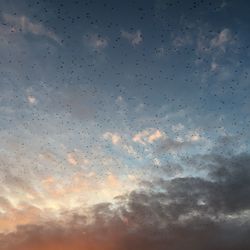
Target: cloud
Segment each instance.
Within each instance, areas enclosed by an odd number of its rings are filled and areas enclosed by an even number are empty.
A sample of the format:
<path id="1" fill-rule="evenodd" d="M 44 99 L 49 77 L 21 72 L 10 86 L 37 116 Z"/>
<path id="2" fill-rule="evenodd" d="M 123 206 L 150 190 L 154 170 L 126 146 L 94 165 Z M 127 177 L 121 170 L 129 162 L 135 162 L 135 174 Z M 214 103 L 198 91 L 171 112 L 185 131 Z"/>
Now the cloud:
<path id="1" fill-rule="evenodd" d="M 149 144 L 151 144 L 160 139 L 162 139 L 166 138 L 166 137 L 165 133 L 157 129 L 155 129 L 149 128 L 151 129 L 146 129 L 142 131 L 141 131 L 133 136 L 132 140 L 137 143 L 144 145 L 151 143 Z"/>
<path id="2" fill-rule="evenodd" d="M 15 206 L 11 203 L 9 199 L 4 197 L 0 197 L 0 232 L 13 232 L 15 229 L 17 224 L 20 225 L 26 225 L 32 223 L 38 223 L 41 219 L 41 211 L 38 207 L 24 202 L 19 204 Z"/>
<path id="3" fill-rule="evenodd" d="M 104 139 L 112 142 L 112 144 L 118 146 L 124 151 L 130 155 L 134 157 L 138 157 L 138 155 L 136 151 L 135 150 L 132 145 L 129 145 L 129 144 L 125 139 L 124 137 L 117 133 L 107 132 L 106 131 L 103 135 L 103 137 Z"/>
<path id="4" fill-rule="evenodd" d="M 180 164 L 174 163 L 169 163 L 167 164 L 163 164 L 161 168 L 164 173 L 166 173 L 167 177 L 172 177 L 176 176 L 174 177 L 180 176 L 183 172 L 184 169 L 183 168 Z"/>
<path id="5" fill-rule="evenodd" d="M 13 32 L 17 32 L 30 33 L 34 35 L 44 36 L 59 43 L 60 43 L 60 39 L 59 38 L 54 32 L 47 29 L 42 23 L 32 22 L 28 17 L 24 16 L 18 16 L 4 13 L 3 16 L 4 21 L 11 25 L 11 31 Z"/>
<path id="6" fill-rule="evenodd" d="M 125 39 L 127 39 L 131 45 L 135 46 L 141 44 L 143 40 L 142 33 L 140 30 L 138 30 L 134 32 L 129 32 L 122 30 L 121 32 L 121 36 Z"/>
<path id="7" fill-rule="evenodd" d="M 37 101 L 36 97 L 35 97 L 31 95 L 30 94 L 27 98 L 28 102 L 32 105 L 34 105 L 38 102 Z"/>
<path id="8" fill-rule="evenodd" d="M 200 141 L 200 140 L 204 139 L 201 135 L 199 131 L 197 130 L 193 131 L 189 131 L 189 132 L 186 136 L 187 141 L 196 142 Z"/>
<path id="9" fill-rule="evenodd" d="M 116 187 L 120 185 L 121 184 L 118 177 L 112 173 L 109 173 L 107 177 L 107 182 L 108 186 L 115 188 Z"/>
<path id="10" fill-rule="evenodd" d="M 250 209 L 249 193 L 250 189 L 250 171 L 249 167 L 250 157 L 247 153 L 228 157 L 224 157 L 216 155 L 209 155 L 203 156 L 204 166 L 208 173 L 208 177 L 176 177 L 170 180 L 159 179 L 150 182 L 150 184 L 126 194 L 116 197 L 116 204 L 100 203 L 92 206 L 87 217 L 84 213 L 68 212 L 60 221 L 52 220 L 45 223 L 24 225 L 18 227 L 16 232 L 0 235 L 1 250 L 41 250 L 60 249 L 64 250 L 77 249 L 109 250 L 142 249 L 147 250 L 151 249 L 164 250 L 167 245 L 169 250 L 191 249 L 196 250 L 202 249 L 206 250 L 219 249 L 223 250 L 234 249 L 250 249 L 249 239 L 250 225 L 249 213 Z M 107 180 L 112 187 L 117 185 L 117 177 L 110 173 Z"/>
<path id="11" fill-rule="evenodd" d="M 158 140 L 164 137 L 165 136 L 164 133 L 158 130 L 156 130 L 153 134 L 149 135 L 148 140 L 149 143 L 153 143 L 153 142 Z"/>
<path id="12" fill-rule="evenodd" d="M 107 47 L 108 45 L 108 38 L 106 37 L 104 37 L 99 34 L 86 34 L 84 38 L 87 45 L 94 49 L 99 50 L 101 50 Z"/>
<path id="13" fill-rule="evenodd" d="M 174 37 L 173 36 L 173 40 L 172 43 L 175 48 L 184 47 L 186 47 L 192 45 L 193 41 L 193 39 L 190 34 L 181 34 L 183 35 L 178 35 Z"/>
<path id="14" fill-rule="evenodd" d="M 216 36 L 211 40 L 211 46 L 214 47 L 218 47 L 222 48 L 225 44 L 231 41 L 233 37 L 231 31 L 228 29 L 226 28 L 224 29 Z"/>
<path id="15" fill-rule="evenodd" d="M 78 162 L 76 158 L 76 155 L 73 153 L 68 153 L 67 155 L 67 159 L 68 163 L 74 166 L 75 166 L 79 163 Z"/>
<path id="16" fill-rule="evenodd" d="M 122 138 L 119 134 L 115 133 L 107 132 L 103 134 L 103 138 L 106 140 L 110 140 L 114 146 L 115 145 L 116 145 L 120 143 L 122 139 Z"/>
<path id="17" fill-rule="evenodd" d="M 171 129 L 172 129 L 173 132 L 177 133 L 181 131 L 185 128 L 183 124 L 179 123 L 178 124 L 172 125 Z"/>
<path id="18" fill-rule="evenodd" d="M 177 135 L 175 138 L 173 138 L 165 136 L 161 142 L 157 147 L 156 153 L 160 153 L 167 152 L 174 153 L 181 150 L 186 149 L 191 146 L 200 145 L 200 144 L 206 142 L 210 142 L 206 138 L 201 135 L 201 133 L 200 129 L 197 129 L 188 131 L 186 135 L 184 135 L 184 127 L 181 123 L 176 125 L 172 126 L 172 131 L 176 133 Z M 182 136 L 178 135 L 182 134 Z"/>
<path id="19" fill-rule="evenodd" d="M 166 138 L 161 144 L 160 146 L 159 146 L 157 151 L 160 153 L 169 151 L 170 152 L 174 152 L 182 149 L 186 147 L 191 145 L 191 142 L 189 141 L 179 140 L 170 138 Z"/>

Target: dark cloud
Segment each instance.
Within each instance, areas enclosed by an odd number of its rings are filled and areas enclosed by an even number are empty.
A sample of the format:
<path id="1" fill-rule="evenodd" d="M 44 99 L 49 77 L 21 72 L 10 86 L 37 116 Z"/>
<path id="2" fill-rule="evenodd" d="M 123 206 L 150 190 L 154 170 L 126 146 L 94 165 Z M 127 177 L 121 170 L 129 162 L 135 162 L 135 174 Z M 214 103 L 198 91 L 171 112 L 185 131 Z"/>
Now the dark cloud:
<path id="1" fill-rule="evenodd" d="M 163 172 L 167 174 L 167 176 L 171 176 L 169 177 L 175 176 L 179 174 L 183 173 L 183 168 L 180 164 L 174 163 L 169 164 L 171 163 L 167 164 L 166 164 L 162 166 L 161 167 L 163 171 Z"/>
<path id="2" fill-rule="evenodd" d="M 206 156 L 207 177 L 186 177 L 169 180 L 162 179 L 155 181 L 141 190 L 135 190 L 127 195 L 117 197 L 116 205 L 106 203 L 98 204 L 92 208 L 92 219 L 90 224 L 86 217 L 78 214 L 73 214 L 64 222 L 51 222 L 44 225 L 29 225 L 17 227 L 17 231 L 0 237 L 3 250 L 22 250 L 59 249 L 64 250 L 75 249 L 114 249 L 119 250 L 132 249 L 169 249 L 173 250 L 188 249 L 203 249 L 207 250 L 218 249 L 224 250 L 233 249 L 250 249 L 250 244 L 248 237 L 250 230 L 250 222 L 249 217 L 250 201 L 249 197 L 250 187 L 250 155 L 242 154 L 226 158 L 221 156 L 213 155 Z"/>

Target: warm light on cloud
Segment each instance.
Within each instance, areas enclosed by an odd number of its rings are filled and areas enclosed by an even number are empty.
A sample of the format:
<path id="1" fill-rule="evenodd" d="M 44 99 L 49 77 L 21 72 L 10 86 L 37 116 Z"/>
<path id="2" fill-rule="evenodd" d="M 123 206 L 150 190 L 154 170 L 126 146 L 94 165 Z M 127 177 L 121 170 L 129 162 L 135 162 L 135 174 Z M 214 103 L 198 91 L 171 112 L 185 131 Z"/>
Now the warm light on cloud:
<path id="1" fill-rule="evenodd" d="M 155 141 L 159 140 L 161 138 L 165 137 L 165 133 L 164 135 L 161 131 L 157 130 L 153 133 L 154 134 L 149 135 L 148 140 L 151 144 L 152 143 Z"/>
<path id="2" fill-rule="evenodd" d="M 204 139 L 199 132 L 200 131 L 194 130 L 196 131 L 191 131 L 186 135 L 186 139 L 193 142 L 202 141 L 200 140 Z"/>
<path id="3" fill-rule="evenodd" d="M 142 1 L 136 0 L 118 1 L 78 0 L 70 1 L 0 0 L 0 182 L 0 250 L 189 250 L 250 250 L 250 244 L 250 108 L 250 1 L 184 1 L 164 0 Z"/>
<path id="4" fill-rule="evenodd" d="M 115 187 L 119 186 L 120 184 L 119 179 L 114 174 L 110 173 L 109 174 L 107 178 L 107 180 L 108 186 Z"/>
<path id="5" fill-rule="evenodd" d="M 32 105 L 36 104 L 37 102 L 37 100 L 34 96 L 30 95 L 27 97 L 29 103 Z"/>
<path id="6" fill-rule="evenodd" d="M 121 150 L 134 157 L 138 157 L 138 155 L 136 151 L 133 147 L 133 146 L 128 143 L 120 134 L 116 133 L 107 132 L 103 134 L 103 137 L 104 139 L 112 142 L 112 144 L 118 146 Z"/>
<path id="7" fill-rule="evenodd" d="M 78 163 L 75 153 L 71 152 L 72 153 L 68 153 L 67 156 L 67 160 L 70 165 L 76 166 Z"/>
<path id="8" fill-rule="evenodd" d="M 121 137 L 120 135 L 116 133 L 107 132 L 103 134 L 103 138 L 106 140 L 110 140 L 112 143 L 112 144 L 116 145 L 120 143 L 121 141 Z"/>
<path id="9" fill-rule="evenodd" d="M 141 131 L 133 136 L 132 140 L 137 143 L 144 145 L 148 144 L 149 143 L 153 143 L 157 140 L 166 138 L 166 137 L 165 133 L 157 129 L 149 129 Z"/>

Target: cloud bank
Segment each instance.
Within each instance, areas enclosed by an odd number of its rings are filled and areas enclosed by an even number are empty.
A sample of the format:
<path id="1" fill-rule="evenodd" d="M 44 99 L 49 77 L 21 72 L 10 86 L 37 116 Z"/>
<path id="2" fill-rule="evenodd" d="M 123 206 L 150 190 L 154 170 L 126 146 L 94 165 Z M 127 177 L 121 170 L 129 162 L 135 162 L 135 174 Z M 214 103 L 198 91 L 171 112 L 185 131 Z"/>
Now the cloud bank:
<path id="1" fill-rule="evenodd" d="M 78 213 L 72 212 L 65 216 L 63 221 L 51 221 L 45 224 L 19 226 L 15 232 L 0 235 L 1 250 L 52 250 L 109 249 L 113 250 L 138 249 L 168 249 L 172 250 L 189 249 L 195 250 L 202 249 L 207 250 L 218 249 L 222 250 L 235 249 L 250 249 L 249 239 L 250 225 L 249 215 L 250 211 L 250 201 L 249 197 L 250 187 L 250 154 L 242 154 L 226 157 L 211 154 L 197 157 L 193 163 L 192 167 L 197 168 L 197 163 L 201 164 L 202 169 L 206 171 L 206 175 L 194 177 L 178 177 L 168 180 L 162 178 L 149 182 L 145 181 L 142 188 L 115 198 L 115 204 L 107 203 L 97 204 L 91 208 L 91 218 Z"/>

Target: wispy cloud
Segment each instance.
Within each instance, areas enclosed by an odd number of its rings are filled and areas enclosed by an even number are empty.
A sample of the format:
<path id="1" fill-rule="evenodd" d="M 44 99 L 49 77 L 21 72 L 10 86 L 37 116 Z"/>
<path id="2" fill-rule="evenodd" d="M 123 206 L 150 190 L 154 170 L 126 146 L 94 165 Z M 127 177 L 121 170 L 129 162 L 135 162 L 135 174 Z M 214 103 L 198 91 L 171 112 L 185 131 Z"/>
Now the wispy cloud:
<path id="1" fill-rule="evenodd" d="M 11 25 L 11 31 L 14 32 L 30 33 L 34 35 L 43 36 L 55 41 L 60 44 L 60 38 L 52 31 L 47 28 L 41 23 L 31 21 L 28 17 L 24 16 L 18 16 L 5 13 L 4 12 L 3 17 L 4 21 Z"/>
<path id="2" fill-rule="evenodd" d="M 122 30 L 121 32 L 121 36 L 125 39 L 127 39 L 131 45 L 135 46 L 140 44 L 141 42 L 142 44 L 143 39 L 142 32 L 139 30 L 138 30 L 134 32 L 130 32 Z"/>
<path id="3" fill-rule="evenodd" d="M 214 47 L 224 48 L 224 45 L 232 41 L 233 37 L 231 31 L 227 28 L 224 29 L 216 36 L 211 40 L 211 46 Z"/>

